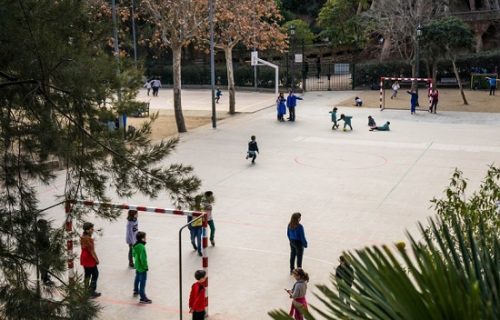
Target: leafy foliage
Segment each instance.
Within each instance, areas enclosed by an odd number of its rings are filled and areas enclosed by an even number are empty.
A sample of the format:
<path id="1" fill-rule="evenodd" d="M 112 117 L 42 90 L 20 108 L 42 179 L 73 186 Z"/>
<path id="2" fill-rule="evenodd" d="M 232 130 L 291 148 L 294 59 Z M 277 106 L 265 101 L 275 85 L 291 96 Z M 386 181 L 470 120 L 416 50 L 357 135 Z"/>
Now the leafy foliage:
<path id="1" fill-rule="evenodd" d="M 291 25 L 295 26 L 296 30 L 296 36 L 295 34 L 296 42 L 300 44 L 303 40 L 305 45 L 309 45 L 313 43 L 315 36 L 311 30 L 310 30 L 309 26 L 304 20 L 300 19 L 297 19 L 286 22 L 282 27 L 282 32 L 286 34 L 287 33 L 289 33 L 290 27 Z"/>
<path id="2" fill-rule="evenodd" d="M 446 211 L 446 218 L 437 217 L 430 219 L 429 229 L 419 224 L 421 241 L 408 234 L 410 249 L 406 251 L 401 244 L 393 247 L 383 246 L 374 246 L 346 254 L 355 271 L 355 280 L 352 288 L 345 285 L 343 281 L 338 282 L 332 274 L 331 286 L 323 285 L 317 286 L 320 292 L 317 296 L 323 304 L 325 308 L 311 307 L 324 319 L 442 319 L 497 319 L 500 314 L 500 243 L 498 227 L 494 228 L 490 223 L 491 216 L 480 214 L 485 210 L 493 210 L 489 204 L 498 199 L 498 169 L 491 168 L 487 178 L 476 198 L 466 207 L 475 211 L 476 217 L 469 214 L 465 215 L 452 209 L 462 207 L 462 201 L 456 197 L 460 192 L 448 191 L 449 201 L 439 205 Z M 283 311 L 273 311 L 269 313 L 273 319 L 292 319 Z M 455 173 L 453 186 L 461 190 L 466 190 L 460 175 Z M 339 291 L 343 291 L 350 297 L 347 304 L 339 295 Z M 316 319 L 311 314 L 307 314 L 305 319 Z"/>
<path id="3" fill-rule="evenodd" d="M 131 134 L 121 130 L 109 130 L 104 121 L 129 107 L 140 82 L 140 70 L 132 69 L 127 61 L 119 65 L 122 72 L 118 75 L 115 59 L 109 55 L 108 39 L 111 34 L 108 23 L 99 19 L 100 7 L 95 6 L 96 1 L 48 0 L 26 0 L 14 1 L 0 0 L 0 106 L 0 268 L 3 276 L 0 282 L 0 317 L 4 319 L 92 319 L 99 309 L 79 284 L 70 284 L 62 274 L 65 270 L 65 257 L 62 245 L 63 228 L 49 224 L 45 231 L 51 246 L 41 255 L 41 242 L 32 235 L 39 232 L 37 222 L 46 215 L 38 207 L 37 185 L 51 183 L 55 177 L 53 162 L 66 169 L 65 190 L 62 199 L 87 198 L 106 201 L 109 189 L 121 196 L 130 196 L 138 192 L 154 197 L 166 192 L 174 202 L 185 202 L 200 184 L 191 167 L 178 164 L 163 165 L 163 160 L 176 148 L 177 138 L 153 144 L 150 140 L 151 120 Z M 38 275 L 42 264 L 47 264 L 57 286 L 51 287 L 41 286 Z M 100 217 L 115 219 L 120 212 L 107 209 L 97 212 Z M 122 86 L 123 100 L 120 104 L 115 103 L 113 93 Z M 87 211 L 75 211 L 75 219 L 84 219 Z"/>

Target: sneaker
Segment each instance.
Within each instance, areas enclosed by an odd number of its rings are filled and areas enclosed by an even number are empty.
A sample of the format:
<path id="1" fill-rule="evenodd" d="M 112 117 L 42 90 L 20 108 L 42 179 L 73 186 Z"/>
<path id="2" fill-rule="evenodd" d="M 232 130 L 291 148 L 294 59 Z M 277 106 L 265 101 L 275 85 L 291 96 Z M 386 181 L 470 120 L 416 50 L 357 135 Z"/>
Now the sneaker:
<path id="1" fill-rule="evenodd" d="M 140 299 L 139 302 L 141 304 L 151 304 L 152 302 L 153 301 L 147 298 L 144 299 Z"/>
<path id="2" fill-rule="evenodd" d="M 215 246 L 215 241 L 214 240 L 210 240 L 212 246 Z"/>
<path id="3" fill-rule="evenodd" d="M 90 298 L 93 299 L 101 296 L 101 293 L 97 292 L 93 292 L 90 294 Z"/>
<path id="4" fill-rule="evenodd" d="M 137 297 L 139 294 L 139 292 L 138 291 L 134 291 L 133 293 L 133 297 Z"/>

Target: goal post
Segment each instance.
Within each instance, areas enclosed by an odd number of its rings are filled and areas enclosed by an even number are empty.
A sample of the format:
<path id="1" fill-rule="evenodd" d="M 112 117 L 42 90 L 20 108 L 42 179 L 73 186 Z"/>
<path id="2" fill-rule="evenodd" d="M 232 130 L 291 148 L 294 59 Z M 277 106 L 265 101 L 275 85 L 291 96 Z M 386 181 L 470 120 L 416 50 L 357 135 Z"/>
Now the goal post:
<path id="1" fill-rule="evenodd" d="M 433 89 L 433 82 L 431 78 L 416 78 L 384 77 L 380 77 L 380 81 L 379 85 L 380 89 L 380 93 L 379 106 L 381 111 L 387 108 L 386 101 L 385 90 L 384 86 L 388 80 L 392 82 L 396 81 L 403 82 L 412 82 L 417 81 L 418 83 L 422 82 L 427 85 L 427 94 L 429 101 L 429 107 L 431 103 L 430 93 Z M 400 105 L 396 106 L 398 107 L 391 107 L 391 109 L 408 109 Z M 405 106 L 409 105 L 406 100 Z"/>

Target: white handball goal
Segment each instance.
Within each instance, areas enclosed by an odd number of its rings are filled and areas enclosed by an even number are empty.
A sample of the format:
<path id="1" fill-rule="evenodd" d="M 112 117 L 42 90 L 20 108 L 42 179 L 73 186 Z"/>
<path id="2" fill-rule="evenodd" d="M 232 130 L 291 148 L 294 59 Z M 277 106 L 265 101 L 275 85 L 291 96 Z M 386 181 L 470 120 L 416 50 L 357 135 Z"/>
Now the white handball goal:
<path id="1" fill-rule="evenodd" d="M 391 88 L 389 89 L 392 95 L 392 84 L 396 81 L 403 83 L 411 83 L 415 81 L 418 83 L 425 83 L 427 87 L 424 89 L 428 98 L 429 105 L 430 107 L 431 101 L 430 94 L 433 88 L 433 83 L 432 79 L 428 78 L 420 78 L 380 77 L 380 81 L 379 85 L 380 89 L 380 98 L 379 105 L 381 111 L 387 108 L 390 109 L 401 109 L 405 110 L 410 108 L 410 104 L 409 99 L 399 99 L 402 97 L 395 99 L 391 99 L 391 103 L 387 104 L 386 101 L 386 92 L 385 85 L 387 81 L 391 81 Z"/>

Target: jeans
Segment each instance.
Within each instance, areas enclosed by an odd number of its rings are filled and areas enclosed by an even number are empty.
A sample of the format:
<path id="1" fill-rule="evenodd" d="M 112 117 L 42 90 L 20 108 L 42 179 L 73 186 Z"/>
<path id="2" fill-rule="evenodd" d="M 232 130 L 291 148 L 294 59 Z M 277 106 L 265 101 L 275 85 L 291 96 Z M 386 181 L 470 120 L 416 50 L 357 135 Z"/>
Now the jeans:
<path id="1" fill-rule="evenodd" d="M 147 277 L 147 271 L 141 272 L 136 271 L 136 274 L 134 282 L 134 292 L 138 292 L 140 296 L 140 299 L 143 300 L 147 299 L 145 292 L 145 289 Z"/>
<path id="2" fill-rule="evenodd" d="M 191 238 L 191 242 L 194 242 L 195 238 L 196 240 L 197 250 L 201 255 L 202 251 L 201 239 L 202 237 L 202 228 L 200 227 L 193 227 L 192 229 Z"/>
<path id="3" fill-rule="evenodd" d="M 216 230 L 215 227 L 213 220 L 209 220 L 208 223 L 208 224 L 210 228 L 210 241 L 214 241 L 215 231 Z"/>
<path id="4" fill-rule="evenodd" d="M 290 240 L 290 246 L 291 250 L 290 257 L 290 271 L 293 271 L 295 268 L 295 259 L 297 259 L 297 266 L 298 268 L 302 268 L 302 261 L 304 248 L 301 241 L 297 240 Z"/>
<path id="5" fill-rule="evenodd" d="M 291 121 L 295 121 L 295 107 L 291 107 L 287 108 L 289 109 L 289 120 Z"/>
<path id="6" fill-rule="evenodd" d="M 97 283 L 98 275 L 99 277 L 99 272 L 97 266 L 93 266 L 95 267 L 84 267 L 84 282 L 87 288 L 89 289 L 90 293 L 92 293 L 96 292 Z"/>

